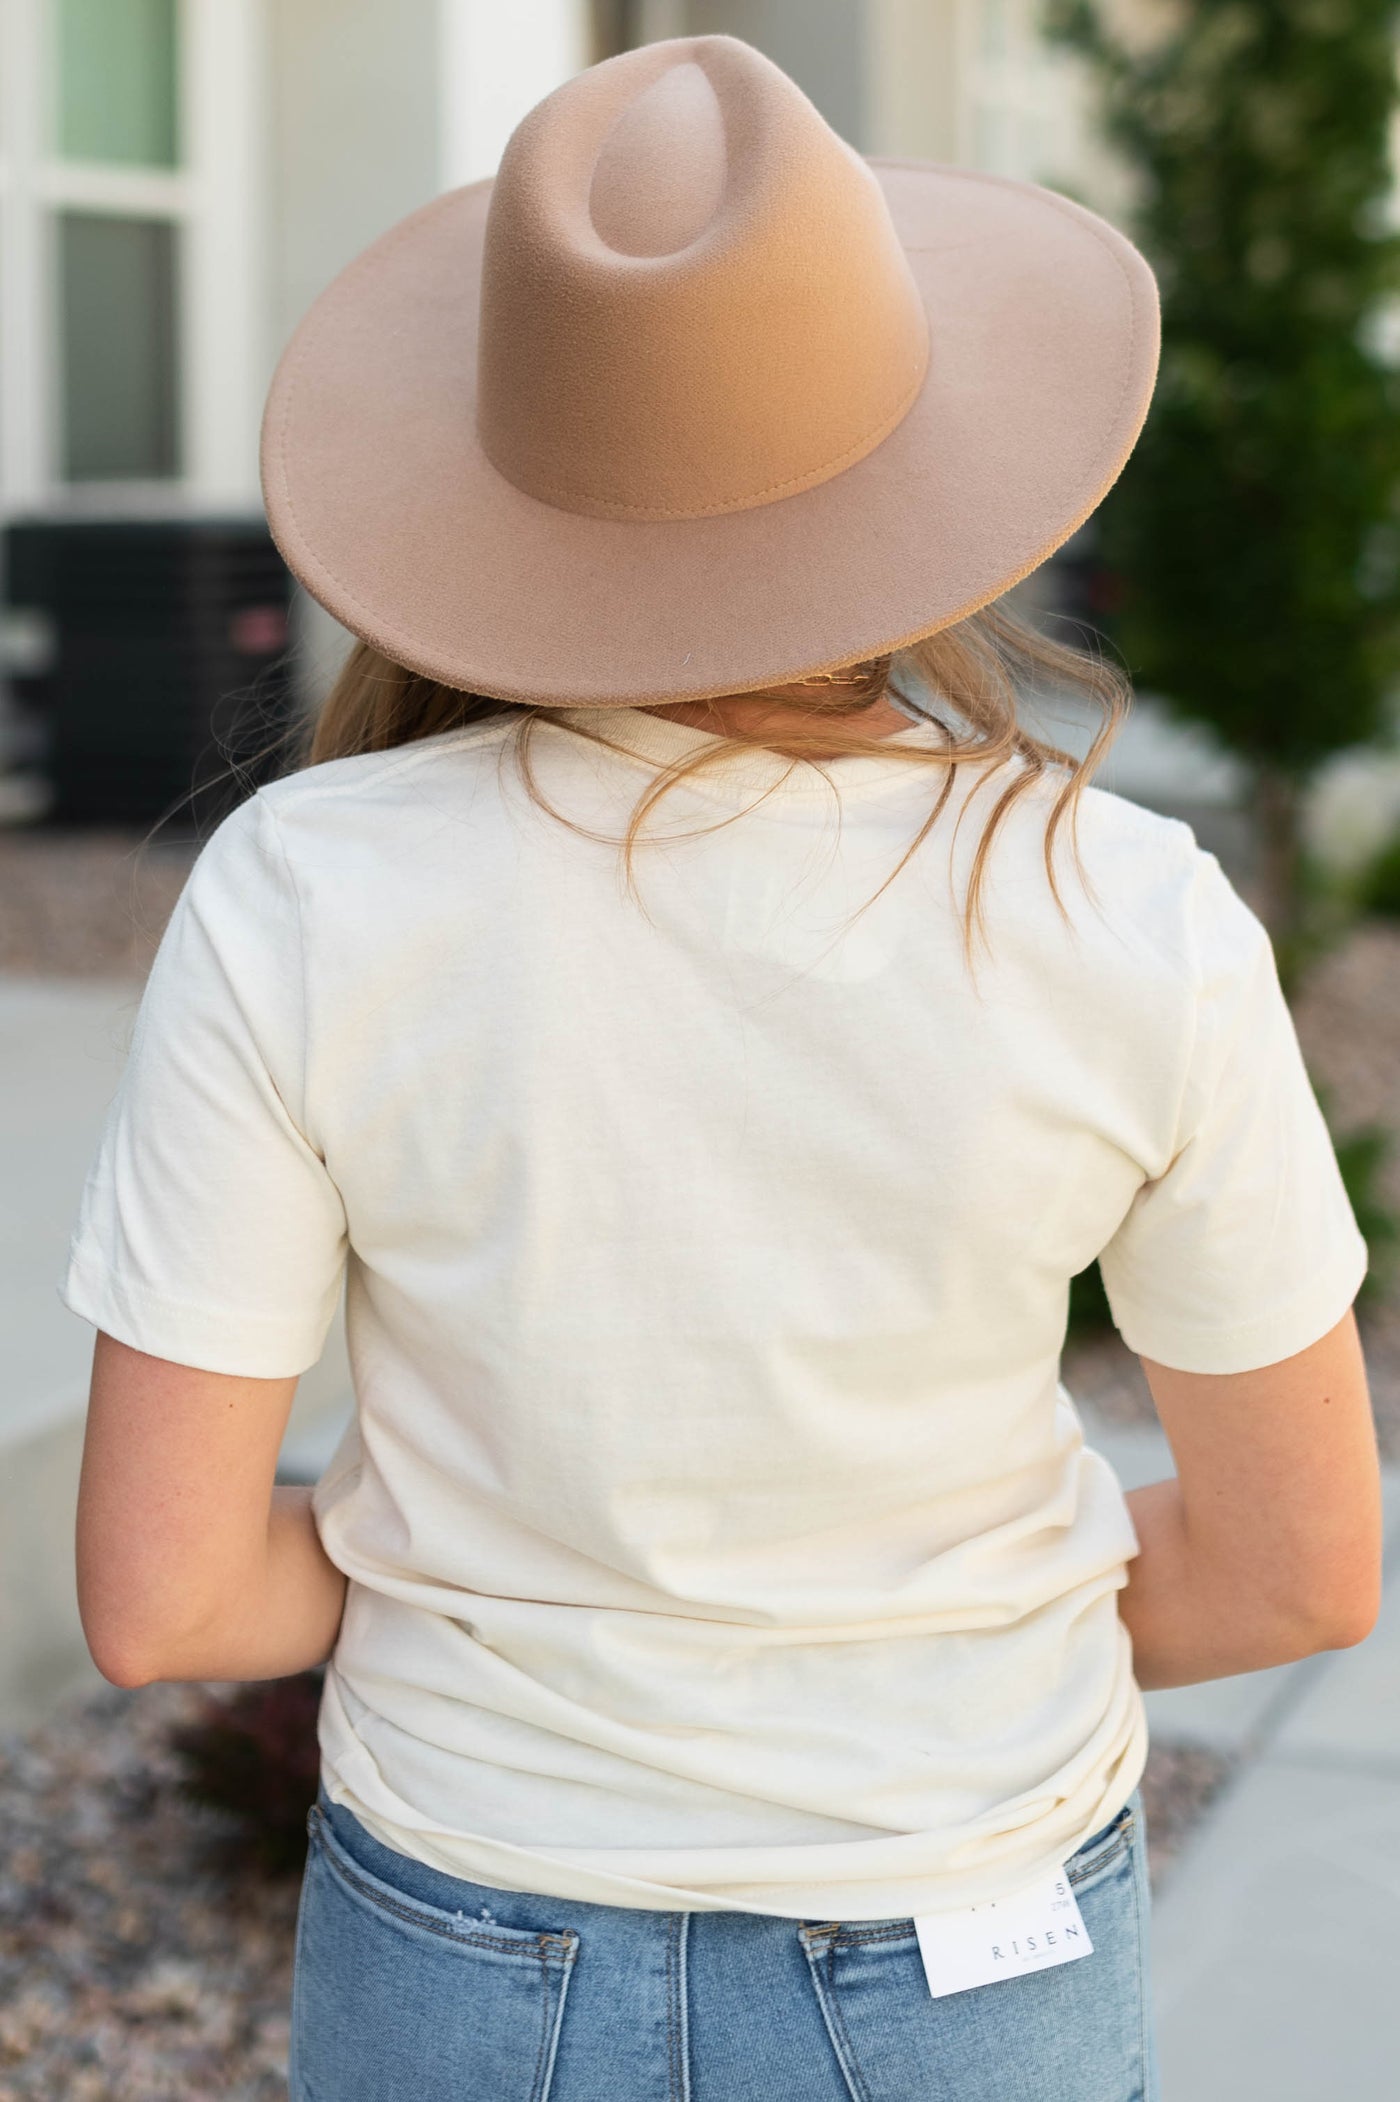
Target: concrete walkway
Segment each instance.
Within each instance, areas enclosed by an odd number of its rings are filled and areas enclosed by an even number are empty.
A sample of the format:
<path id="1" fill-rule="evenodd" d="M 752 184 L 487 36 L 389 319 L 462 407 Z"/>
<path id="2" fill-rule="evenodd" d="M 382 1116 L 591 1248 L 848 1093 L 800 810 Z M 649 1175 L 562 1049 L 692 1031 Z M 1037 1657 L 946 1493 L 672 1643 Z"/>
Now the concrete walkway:
<path id="1" fill-rule="evenodd" d="M 1232 1754 L 1239 1765 L 1167 1878 L 1154 1911 L 1154 1964 L 1166 2102 L 1322 2102 L 1391 2102 L 1400 2088 L 1400 1999 L 1391 1982 L 1400 1933 L 1400 1504 L 1400 1474 L 1386 1479 L 1390 1574 L 1381 1626 L 1361 1648 L 1270 1672 L 1147 1696 L 1155 1738 L 1198 1742 Z M 96 1675 L 86 1657 L 74 1601 L 73 1519 L 92 1335 L 56 1298 L 84 1175 L 123 1059 L 136 997 L 126 983 L 0 979 L 0 1314 L 5 1372 L 0 1392 L 0 1730 L 25 1726 Z M 348 1371 L 338 1322 L 321 1364 L 302 1380 L 280 1460 L 283 1478 L 315 1479 L 333 1448 L 349 1407 Z M 1086 1430 L 1129 1488 L 1173 1471 L 1161 1433 L 1096 1424 L 1086 1409 Z"/>

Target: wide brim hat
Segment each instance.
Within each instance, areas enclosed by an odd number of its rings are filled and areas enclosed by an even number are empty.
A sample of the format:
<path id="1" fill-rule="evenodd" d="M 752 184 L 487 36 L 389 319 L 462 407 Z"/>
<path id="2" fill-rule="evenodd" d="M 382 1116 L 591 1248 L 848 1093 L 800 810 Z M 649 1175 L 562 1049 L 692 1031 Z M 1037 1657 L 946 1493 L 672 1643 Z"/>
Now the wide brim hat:
<path id="1" fill-rule="evenodd" d="M 409 669 L 482 695 L 572 708 L 689 700 L 776 686 L 897 650 L 972 613 L 1033 571 L 1088 518 L 1122 470 L 1146 416 L 1160 353 L 1157 285 L 1141 253 L 1105 219 L 1050 189 L 950 165 L 857 154 L 782 70 L 744 41 L 723 35 L 667 39 L 585 69 L 544 99 L 515 128 L 495 177 L 446 193 L 400 222 L 343 270 L 309 309 L 277 365 L 264 416 L 261 471 L 270 529 L 293 574 L 345 627 Z"/>

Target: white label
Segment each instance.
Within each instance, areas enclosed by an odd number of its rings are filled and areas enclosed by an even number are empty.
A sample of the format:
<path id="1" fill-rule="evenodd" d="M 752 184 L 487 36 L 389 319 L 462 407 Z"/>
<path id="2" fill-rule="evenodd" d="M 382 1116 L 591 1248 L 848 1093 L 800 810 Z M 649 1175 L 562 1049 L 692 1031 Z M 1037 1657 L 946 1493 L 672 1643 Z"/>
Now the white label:
<path id="1" fill-rule="evenodd" d="M 914 1920 L 930 1990 L 936 1998 L 996 1981 L 1052 1967 L 1092 1953 L 1092 1945 L 1068 1879 L 1062 1869 L 1005 1898 L 954 1911 L 918 1917 Z"/>

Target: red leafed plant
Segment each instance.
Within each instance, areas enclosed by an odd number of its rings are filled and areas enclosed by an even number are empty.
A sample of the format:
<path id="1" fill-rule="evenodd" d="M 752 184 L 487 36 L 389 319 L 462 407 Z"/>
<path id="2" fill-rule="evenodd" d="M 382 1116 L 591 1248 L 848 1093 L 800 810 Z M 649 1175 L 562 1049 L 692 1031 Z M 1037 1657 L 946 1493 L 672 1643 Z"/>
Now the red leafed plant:
<path id="1" fill-rule="evenodd" d="M 318 1669 L 283 1678 L 246 1684 L 229 1693 L 210 1691 L 196 1717 L 171 1729 L 169 1741 L 181 1770 L 177 1786 L 186 1800 L 232 1819 L 238 1831 L 233 1844 L 243 1861 L 267 1875 L 299 1873 L 305 1862 L 307 1813 L 315 1797 L 319 1774 L 317 1719 L 324 1671 Z"/>

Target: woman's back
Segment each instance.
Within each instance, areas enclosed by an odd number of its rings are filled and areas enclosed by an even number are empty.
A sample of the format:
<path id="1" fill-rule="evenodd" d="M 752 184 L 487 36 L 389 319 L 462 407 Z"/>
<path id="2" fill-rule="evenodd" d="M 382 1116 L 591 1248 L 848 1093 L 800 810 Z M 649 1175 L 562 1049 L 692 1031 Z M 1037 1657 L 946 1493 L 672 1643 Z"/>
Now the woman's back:
<path id="1" fill-rule="evenodd" d="M 1152 2095 L 1140 1692 L 1360 1639 L 1379 1596 L 1380 1485 L 1352 1305 L 1367 1259 L 1260 926 L 1189 831 L 1086 786 L 1128 704 L 1121 675 L 1022 626 L 1000 600 L 1084 524 L 1123 468 L 1148 412 L 1161 334 L 1147 260 L 1107 221 L 1049 189 L 950 165 L 860 156 L 780 68 L 736 37 L 666 38 L 577 73 L 515 127 L 497 171 L 401 219 L 324 289 L 284 350 L 268 396 L 260 455 L 270 529 L 301 585 L 357 639 L 289 777 L 259 792 L 207 844 L 164 938 L 80 1216 L 64 1297 L 101 1329 L 84 1450 L 78 1590 L 94 1654 L 121 1683 L 327 1669 L 293 1990 L 290 2090 L 356 2102 L 430 2090 L 506 2098 L 1093 2102 Z M 1144 1357 L 1179 1471 L 1124 1498 L 1058 1379 L 1070 1277 L 1097 1256 L 1121 1333 Z M 315 1492 L 272 1483 L 292 1391 L 333 1320 L 344 1270 L 357 1421 Z M 1081 762 L 1030 732 L 1022 698 L 1069 685 L 1105 715 Z"/>
<path id="2" fill-rule="evenodd" d="M 613 843 L 653 769 L 713 742 L 676 722 L 626 708 L 533 726 L 535 788 L 596 840 L 567 828 L 526 793 L 501 720 L 314 768 L 264 790 L 224 824 L 201 857 L 147 996 L 166 1027 L 137 1040 L 125 1088 L 131 1118 L 157 1098 L 170 1148 L 147 1217 L 131 1174 L 112 1218 L 97 1180 L 75 1250 L 70 1303 L 112 1328 L 129 1291 L 174 1358 L 208 1364 L 257 1306 L 270 1369 L 318 1355 L 349 1251 L 347 1318 L 359 1413 L 315 1499 L 325 1548 L 352 1583 L 321 1716 L 327 1786 L 385 1843 L 463 1878 L 604 1903 L 872 1918 L 974 1902 L 1059 1863 L 1129 1799 L 1146 1757 L 1142 1709 L 1116 1604 L 1136 1539 L 1116 1479 L 1084 1443 L 1059 1371 L 1070 1276 L 1098 1255 L 1128 1343 L 1170 1365 L 1225 1371 L 1311 1343 L 1350 1303 L 1367 1262 L 1279 991 L 1266 934 L 1186 827 L 1092 788 L 1080 799 L 1079 853 L 1099 904 L 1064 879 L 1068 926 L 1045 882 L 1046 784 L 1032 784 L 998 833 L 985 888 L 988 949 L 968 975 L 958 910 L 982 819 L 1011 769 L 960 764 L 948 807 L 910 865 L 863 911 L 928 811 L 929 771 L 891 758 L 838 761 L 825 777 L 752 747 L 670 791 L 628 897 Z M 223 1305 L 193 1284 L 222 1275 Z"/>

